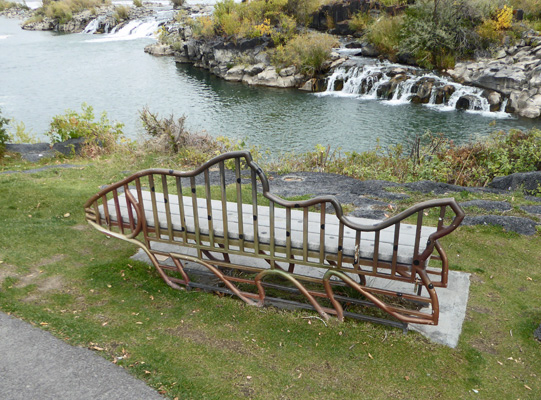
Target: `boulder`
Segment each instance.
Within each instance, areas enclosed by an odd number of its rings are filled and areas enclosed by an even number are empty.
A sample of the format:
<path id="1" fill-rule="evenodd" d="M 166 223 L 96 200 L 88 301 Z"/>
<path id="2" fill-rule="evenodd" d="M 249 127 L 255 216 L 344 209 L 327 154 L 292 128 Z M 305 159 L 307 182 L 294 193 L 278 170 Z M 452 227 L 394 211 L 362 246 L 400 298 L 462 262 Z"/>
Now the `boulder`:
<path id="1" fill-rule="evenodd" d="M 225 74 L 224 79 L 228 81 L 235 81 L 239 82 L 243 79 L 245 72 L 245 67 L 242 65 L 236 65 L 229 69 Z"/>
<path id="2" fill-rule="evenodd" d="M 156 43 L 145 46 L 144 51 L 144 52 L 154 56 L 172 56 L 174 53 L 173 49 L 169 46 L 164 44 Z"/>
<path id="3" fill-rule="evenodd" d="M 537 194 L 541 186 L 541 171 L 531 172 L 515 173 L 507 176 L 495 178 L 489 185 L 489 187 L 502 190 L 507 190 L 512 191 L 521 189 L 527 194 Z"/>

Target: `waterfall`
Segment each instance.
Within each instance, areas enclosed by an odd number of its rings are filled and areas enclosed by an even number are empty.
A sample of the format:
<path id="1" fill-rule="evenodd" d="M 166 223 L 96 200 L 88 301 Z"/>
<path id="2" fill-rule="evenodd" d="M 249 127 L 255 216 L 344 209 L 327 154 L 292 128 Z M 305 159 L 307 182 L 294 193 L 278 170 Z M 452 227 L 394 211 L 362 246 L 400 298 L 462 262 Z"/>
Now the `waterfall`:
<path id="1" fill-rule="evenodd" d="M 102 42 L 115 41 L 130 40 L 142 38 L 153 38 L 158 28 L 165 22 L 152 18 L 151 19 L 139 20 L 141 19 L 132 20 L 125 24 L 121 24 L 114 27 L 109 34 L 104 35 L 97 39 L 88 40 L 87 42 Z M 95 33 L 101 21 L 96 21 L 101 17 L 98 17 L 87 25 L 83 33 Z"/>
<path id="2" fill-rule="evenodd" d="M 316 94 L 320 96 L 327 96 L 356 97 L 362 99 L 376 99 L 385 102 L 390 105 L 399 105 L 412 102 L 421 104 L 440 111 L 449 111 L 458 109 L 498 118 L 508 118 L 509 114 L 505 113 L 506 100 L 502 105 L 499 112 L 490 112 L 490 106 L 483 89 L 462 85 L 445 77 L 424 71 L 387 62 L 368 64 L 355 64 L 352 59 L 343 66 L 336 68 L 328 78 L 325 92 Z"/>
<path id="3" fill-rule="evenodd" d="M 100 15 L 88 23 L 88 24 L 85 28 L 82 33 L 85 34 L 96 34 L 100 26 L 104 22 L 105 22 L 107 17 L 104 15 Z M 104 32 L 108 33 L 110 28 L 108 22 L 106 22 L 106 24 L 104 28 Z"/>

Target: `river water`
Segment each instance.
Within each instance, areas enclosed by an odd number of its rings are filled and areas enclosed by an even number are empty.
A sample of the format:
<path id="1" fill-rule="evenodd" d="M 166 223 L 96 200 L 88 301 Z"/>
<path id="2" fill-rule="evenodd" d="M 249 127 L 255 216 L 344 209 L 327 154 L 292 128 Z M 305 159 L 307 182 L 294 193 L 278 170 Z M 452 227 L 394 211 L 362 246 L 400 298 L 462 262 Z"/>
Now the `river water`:
<path id="1" fill-rule="evenodd" d="M 409 142 L 413 136 L 427 131 L 440 132 L 461 143 L 477 136 L 484 136 L 495 130 L 515 128 L 526 129 L 540 125 L 537 121 L 513 118 L 506 115 L 439 110 L 420 105 L 396 103 L 350 96 L 320 96 L 291 89 L 261 88 L 223 81 L 202 70 L 186 65 L 176 65 L 172 58 L 156 58 L 143 52 L 143 47 L 155 40 L 147 37 L 112 37 L 84 34 L 61 35 L 49 32 L 31 32 L 20 30 L 19 21 L 0 17 L 0 106 L 3 116 L 24 122 L 27 129 L 42 140 L 53 115 L 61 114 L 67 109 L 79 110 L 83 102 L 93 106 L 97 113 L 106 111 L 110 119 L 124 122 L 126 136 L 134 139 L 140 137 L 142 129 L 138 116 L 140 110 L 147 105 L 151 111 L 165 115 L 186 116 L 188 129 L 207 132 L 211 135 L 241 139 L 275 153 L 312 150 L 318 143 L 347 151 L 361 151 L 373 149 L 378 140 L 383 145 Z"/>

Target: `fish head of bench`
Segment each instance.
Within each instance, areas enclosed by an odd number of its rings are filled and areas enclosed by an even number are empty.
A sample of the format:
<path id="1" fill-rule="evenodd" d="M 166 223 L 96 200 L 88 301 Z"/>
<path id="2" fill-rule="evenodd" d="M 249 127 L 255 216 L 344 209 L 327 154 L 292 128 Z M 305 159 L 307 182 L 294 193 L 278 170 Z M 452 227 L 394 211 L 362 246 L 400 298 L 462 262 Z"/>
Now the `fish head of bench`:
<path id="1" fill-rule="evenodd" d="M 255 187 L 260 186 L 263 192 L 269 192 L 268 179 L 260 167 L 254 161 L 249 151 L 234 151 L 217 156 L 192 171 L 178 171 L 171 169 L 149 169 L 140 171 L 125 178 L 120 181 L 103 187 L 84 204 L 85 213 L 87 221 L 99 231 L 109 236 L 131 240 L 138 236 L 143 231 L 147 237 L 150 231 L 155 231 L 154 227 L 149 229 L 145 215 L 144 196 L 145 191 L 152 193 L 153 202 L 156 202 L 155 196 L 159 197 L 159 201 L 167 203 L 169 195 L 182 197 L 183 187 L 190 190 L 194 197 L 198 197 L 195 186 L 202 185 L 206 188 L 203 198 L 210 198 L 210 188 L 209 171 L 218 167 L 219 171 L 219 185 L 225 189 L 226 184 L 236 183 L 238 190 L 236 194 L 240 194 L 241 183 L 247 183 L 242 171 L 247 170 L 251 171 L 249 180 Z"/>

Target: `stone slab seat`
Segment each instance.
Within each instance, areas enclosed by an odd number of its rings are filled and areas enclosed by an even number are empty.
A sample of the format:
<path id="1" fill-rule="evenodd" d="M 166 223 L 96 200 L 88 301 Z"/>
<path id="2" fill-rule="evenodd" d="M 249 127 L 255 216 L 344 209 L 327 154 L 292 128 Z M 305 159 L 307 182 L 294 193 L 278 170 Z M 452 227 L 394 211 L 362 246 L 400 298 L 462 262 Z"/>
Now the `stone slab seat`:
<path id="1" fill-rule="evenodd" d="M 219 155 L 191 171 L 185 172 L 162 169 L 152 169 L 141 171 L 104 188 L 85 203 L 86 218 L 91 225 L 104 234 L 131 242 L 143 249 L 164 281 L 173 288 L 192 287 L 236 295 L 248 304 L 262 306 L 266 303 L 315 309 L 323 319 L 334 313 L 340 321 L 346 316 L 404 328 L 409 323 L 434 325 L 438 323 L 439 305 L 435 287 L 447 287 L 448 261 L 439 239 L 456 229 L 464 217 L 464 212 L 453 198 L 437 199 L 417 204 L 395 216 L 382 221 L 345 216 L 341 205 L 334 196 L 320 196 L 307 200 L 288 201 L 272 193 L 266 175 L 246 150 Z M 394 320 L 345 310 L 353 304 L 356 308 L 378 307 Z M 279 293 L 302 294 L 300 301 L 265 295 L 265 289 L 270 287 Z M 440 215 L 435 227 L 424 226 L 422 222 L 430 209 Z M 216 280 L 208 284 L 197 281 L 202 271 Z M 185 262 L 200 266 L 201 270 L 186 267 Z M 416 223 L 403 223 L 410 216 Z M 247 290 L 245 285 L 256 286 L 254 291 Z M 429 264 L 430 259 L 441 265 Z M 417 309 L 422 304 L 426 311 Z M 452 211 L 454 216 L 449 217 L 448 210 Z"/>
<path id="2" fill-rule="evenodd" d="M 416 225 L 401 223 L 397 257 L 397 263 L 412 265 L 416 232 Z M 339 219 L 328 214 L 325 229 L 325 254 L 338 254 L 338 241 Z M 303 211 L 291 210 L 291 246 L 295 249 L 303 250 Z M 381 231 L 378 255 L 379 260 L 391 262 L 393 257 L 394 225 Z M 320 252 L 320 212 L 309 212 L 308 237 L 308 250 Z M 270 244 L 270 230 L 269 207 L 258 205 L 259 243 Z M 286 247 L 286 210 L 282 208 L 275 208 L 275 245 Z M 224 238 L 222 206 L 222 201 L 212 199 L 212 223 L 214 236 Z M 239 239 L 237 203 L 227 201 L 228 238 Z M 249 242 L 254 242 L 253 205 L 243 204 L 243 231 L 244 239 Z M 173 231 L 177 233 L 182 232 L 178 195 L 167 195 Z M 375 232 L 363 232 L 361 236 L 360 257 L 366 259 L 373 259 Z M 202 234 L 209 235 L 209 223 L 206 199 L 198 198 L 197 202 L 199 229 Z M 160 193 L 155 193 L 159 226 L 165 235 L 168 231 L 168 225 L 164 195 Z M 142 191 L 146 223 L 149 228 L 156 228 L 150 191 Z M 343 244 L 343 255 L 353 257 L 355 252 L 355 231 L 345 226 Z M 188 233 L 195 233 L 192 198 L 188 196 L 183 196 L 186 227 Z M 125 195 L 121 193 L 118 197 L 123 224 L 129 224 Z M 355 224 L 376 226 L 383 221 L 363 218 L 347 217 L 348 220 Z M 438 230 L 434 227 L 422 226 L 420 243 L 426 243 L 430 235 Z M 108 203 L 108 210 L 115 210 L 115 202 L 112 198 Z M 116 212 L 110 212 L 111 222 L 117 222 Z M 105 218 L 104 207 L 100 205 L 100 217 Z"/>

